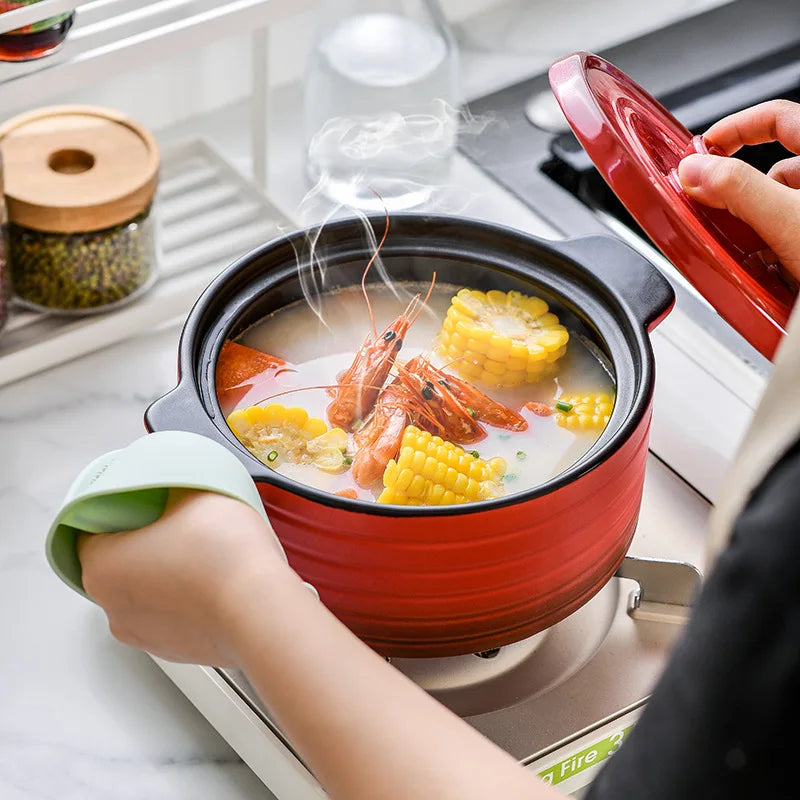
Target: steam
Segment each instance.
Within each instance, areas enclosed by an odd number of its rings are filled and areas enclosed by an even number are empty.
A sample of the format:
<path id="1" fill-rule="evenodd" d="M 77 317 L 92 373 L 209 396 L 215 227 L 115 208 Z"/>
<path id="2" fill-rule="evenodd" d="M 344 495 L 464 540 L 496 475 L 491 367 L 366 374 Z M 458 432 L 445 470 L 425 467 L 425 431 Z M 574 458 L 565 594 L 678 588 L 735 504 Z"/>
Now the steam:
<path id="1" fill-rule="evenodd" d="M 456 111 L 442 100 L 436 100 L 431 114 L 414 114 L 406 116 L 394 111 L 370 117 L 342 116 L 329 119 L 311 140 L 308 153 L 310 162 L 316 164 L 321 173 L 341 170 L 343 161 L 363 165 L 367 162 L 377 162 L 388 169 L 415 171 L 423 160 L 445 160 L 453 150 L 457 133 Z"/>
<path id="2" fill-rule="evenodd" d="M 320 322 L 329 329 L 323 314 L 321 297 L 329 287 L 323 233 L 325 226 L 335 219 L 354 216 L 360 220 L 370 253 L 374 253 L 383 232 L 383 224 L 373 229 L 366 212 L 389 211 L 391 240 L 391 215 L 396 210 L 412 210 L 433 213 L 460 214 L 477 198 L 475 193 L 465 191 L 449 182 L 451 162 L 458 136 L 479 136 L 495 120 L 488 116 L 475 116 L 467 109 L 459 111 L 441 99 L 431 103 L 430 113 L 403 114 L 393 111 L 367 117 L 341 116 L 329 119 L 311 139 L 308 149 L 309 175 L 315 182 L 299 205 L 298 218 L 308 232 L 302 250 L 295 252 L 301 286 L 305 300 Z M 393 281 L 379 253 L 370 269 L 370 284 L 378 280 L 399 300 L 407 303 L 413 293 Z"/>

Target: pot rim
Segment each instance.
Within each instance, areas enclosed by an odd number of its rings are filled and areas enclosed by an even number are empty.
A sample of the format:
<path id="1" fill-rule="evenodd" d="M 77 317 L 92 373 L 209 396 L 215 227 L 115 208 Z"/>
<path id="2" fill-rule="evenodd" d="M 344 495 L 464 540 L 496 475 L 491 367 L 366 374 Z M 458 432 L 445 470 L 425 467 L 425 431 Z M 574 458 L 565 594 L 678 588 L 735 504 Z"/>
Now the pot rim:
<path id="1" fill-rule="evenodd" d="M 245 465 L 256 485 L 266 484 L 319 504 L 344 511 L 384 517 L 447 517 L 475 514 L 521 504 L 551 494 L 568 486 L 604 464 L 635 432 L 650 408 L 654 389 L 654 359 L 648 331 L 667 314 L 675 299 L 670 286 L 655 267 L 622 242 L 610 236 L 594 236 L 560 242 L 541 239 L 509 227 L 465 217 L 419 213 L 392 214 L 393 227 L 403 224 L 463 225 L 474 234 L 500 235 L 510 243 L 529 248 L 533 245 L 545 254 L 570 262 L 606 290 L 617 309 L 605 298 L 597 298 L 614 318 L 617 329 L 631 335 L 640 360 L 640 377 L 627 408 L 615 405 L 609 424 L 590 449 L 566 469 L 543 484 L 498 498 L 447 506 L 403 506 L 346 498 L 303 484 L 270 469 L 243 447 L 227 426 L 215 391 L 201 392 L 197 363 L 201 350 L 208 355 L 208 346 L 199 347 L 209 329 L 208 316 L 219 320 L 221 315 L 213 309 L 219 290 L 239 272 L 278 247 L 301 245 L 314 227 L 278 236 L 237 259 L 210 283 L 188 315 L 181 336 L 179 348 L 179 380 L 175 389 L 151 405 L 145 416 L 148 430 L 158 429 L 150 425 L 151 410 L 173 394 L 190 392 L 220 440 L 231 447 Z M 625 251 L 655 273 L 667 288 L 662 293 L 670 298 L 648 318 L 632 308 L 631 298 L 624 298 L 624 289 L 612 285 L 576 258 L 571 244 L 601 240 L 611 242 L 618 255 Z M 223 327 L 224 334 L 211 345 L 211 368 L 204 373 L 203 380 L 213 386 L 219 353 L 231 329 L 254 298 L 242 301 Z M 325 225 L 325 233 L 363 229 L 364 219 L 349 217 Z M 437 251 L 438 256 L 464 258 L 463 244 L 454 243 L 451 249 Z M 504 266 L 507 272 L 535 284 L 536 278 L 513 266 Z M 489 269 L 499 269 L 499 265 L 491 263 L 486 253 L 470 257 Z M 368 215 L 365 220 L 380 231 L 385 216 Z M 391 245 L 391 229 L 381 254 L 385 256 L 399 255 Z M 611 434 L 612 423 L 623 414 L 627 415 Z M 548 286 L 551 291 L 566 298 L 558 289 Z M 334 264 L 349 260 L 349 251 L 346 255 Z M 286 270 L 277 269 L 274 275 L 283 275 Z M 201 433 L 210 434 L 206 425 Z"/>

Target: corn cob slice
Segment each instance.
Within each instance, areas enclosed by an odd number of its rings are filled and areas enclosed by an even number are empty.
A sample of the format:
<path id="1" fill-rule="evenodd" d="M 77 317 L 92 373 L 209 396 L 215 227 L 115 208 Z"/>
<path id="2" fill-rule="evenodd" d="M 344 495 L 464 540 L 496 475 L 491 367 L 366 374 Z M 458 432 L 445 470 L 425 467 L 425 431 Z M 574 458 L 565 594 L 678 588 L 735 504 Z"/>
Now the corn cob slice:
<path id="1" fill-rule="evenodd" d="M 390 460 L 385 470 L 383 478 L 384 487 L 376 502 L 403 505 L 442 505 L 463 503 L 501 496 L 503 492 L 502 479 L 507 466 L 503 458 L 496 458 L 486 461 L 476 457 L 457 446 L 412 426 L 407 426 L 404 432 L 398 458 Z"/>
<path id="2" fill-rule="evenodd" d="M 613 398 L 607 394 L 588 395 L 561 396 L 556 406 L 555 417 L 556 423 L 562 427 L 577 431 L 603 430 L 609 421 L 613 408 Z M 567 410 L 566 406 L 571 406 Z"/>
<path id="3" fill-rule="evenodd" d="M 524 295 L 516 291 L 504 292 L 493 290 L 485 292 L 462 288 L 452 299 L 442 329 L 439 342 L 440 351 L 464 377 L 497 386 L 514 386 L 535 382 L 555 372 L 555 363 L 565 354 L 569 335 L 554 313 L 549 312 L 547 303 L 540 298 Z"/>
<path id="4" fill-rule="evenodd" d="M 304 409 L 297 407 L 288 408 L 280 404 L 272 404 L 265 406 L 253 406 L 232 412 L 227 419 L 227 423 L 237 438 L 251 453 L 268 466 L 276 467 L 282 460 L 297 463 L 309 463 L 327 472 L 337 472 L 346 465 L 345 452 L 348 443 L 347 434 L 340 428 L 329 429 L 322 419 L 310 417 Z"/>

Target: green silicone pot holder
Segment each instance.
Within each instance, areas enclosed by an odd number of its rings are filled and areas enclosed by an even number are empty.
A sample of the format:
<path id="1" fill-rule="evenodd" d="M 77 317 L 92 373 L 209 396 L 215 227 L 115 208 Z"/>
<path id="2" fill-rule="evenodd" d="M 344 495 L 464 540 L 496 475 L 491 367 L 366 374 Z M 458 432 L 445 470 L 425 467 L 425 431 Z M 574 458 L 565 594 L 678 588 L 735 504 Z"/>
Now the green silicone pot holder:
<path id="1" fill-rule="evenodd" d="M 260 497 L 253 481 L 243 464 L 222 445 L 196 434 L 179 431 L 163 431 L 144 436 L 123 449 L 111 452 L 96 459 L 84 469 L 73 483 L 48 533 L 46 548 L 49 563 L 62 580 L 76 591 L 86 596 L 81 579 L 81 568 L 76 549 L 77 536 L 81 533 L 112 533 L 134 530 L 157 521 L 165 509 L 169 488 L 180 488 L 210 491 L 226 495 L 246 503 L 267 519 Z"/>

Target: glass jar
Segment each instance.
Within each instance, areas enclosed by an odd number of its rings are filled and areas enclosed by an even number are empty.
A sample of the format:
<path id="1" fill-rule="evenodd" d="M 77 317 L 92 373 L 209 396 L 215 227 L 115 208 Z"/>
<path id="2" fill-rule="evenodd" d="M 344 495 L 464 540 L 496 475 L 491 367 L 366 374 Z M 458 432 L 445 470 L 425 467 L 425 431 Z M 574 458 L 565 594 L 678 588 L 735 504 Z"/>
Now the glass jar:
<path id="1" fill-rule="evenodd" d="M 11 31 L 0 34 L 0 61 L 8 61 L 12 62 L 34 60 L 49 55 L 59 48 L 64 41 L 74 21 L 74 10 L 50 17 Z M 0 13 L 35 4 L 41 0 L 0 0 Z"/>
<path id="2" fill-rule="evenodd" d="M 458 92 L 457 83 L 457 49 L 436 0 L 326 0 L 321 9 L 320 31 L 308 64 L 305 86 L 305 115 L 308 177 L 333 201 L 367 209 L 402 209 L 425 203 L 433 189 L 446 183 L 456 145 Z"/>
<path id="3" fill-rule="evenodd" d="M 82 106 L 45 108 L 16 118 L 0 128 L 0 149 L 5 157 L 8 207 L 8 264 L 15 300 L 30 308 L 67 314 L 103 311 L 134 299 L 152 285 L 157 275 L 158 258 L 156 218 L 152 211 L 159 163 L 157 146 L 151 135 L 137 123 L 113 111 Z"/>
<path id="4" fill-rule="evenodd" d="M 125 300 L 133 300 L 154 282 L 157 272 L 155 223 L 149 208 L 130 221 L 97 231 L 77 233 L 51 233 L 24 227 L 13 222 L 9 226 L 10 275 L 16 297 L 25 305 L 34 309 L 85 312 L 93 310 L 104 310 Z"/>

